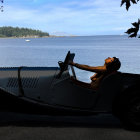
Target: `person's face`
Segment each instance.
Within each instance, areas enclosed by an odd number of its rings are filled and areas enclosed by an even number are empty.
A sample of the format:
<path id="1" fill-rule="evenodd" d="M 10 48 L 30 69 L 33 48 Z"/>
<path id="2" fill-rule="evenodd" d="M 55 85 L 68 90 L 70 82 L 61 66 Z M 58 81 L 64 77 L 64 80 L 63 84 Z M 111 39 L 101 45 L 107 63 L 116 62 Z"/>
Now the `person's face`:
<path id="1" fill-rule="evenodd" d="M 114 60 L 113 56 L 112 58 L 109 57 L 105 59 L 105 64 L 109 64 L 113 62 Z"/>

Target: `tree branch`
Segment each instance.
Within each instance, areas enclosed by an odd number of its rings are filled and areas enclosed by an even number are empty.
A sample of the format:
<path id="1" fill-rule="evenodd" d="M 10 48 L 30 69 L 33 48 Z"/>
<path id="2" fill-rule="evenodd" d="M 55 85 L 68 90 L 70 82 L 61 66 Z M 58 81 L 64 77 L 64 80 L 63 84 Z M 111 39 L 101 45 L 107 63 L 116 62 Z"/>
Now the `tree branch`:
<path id="1" fill-rule="evenodd" d="M 120 7 L 121 6 L 124 4 L 126 4 L 126 9 L 128 12 L 130 5 L 131 7 L 131 3 L 136 4 L 138 4 L 136 3 L 140 0 L 135 1 L 137 0 L 122 0 L 121 3 Z"/>

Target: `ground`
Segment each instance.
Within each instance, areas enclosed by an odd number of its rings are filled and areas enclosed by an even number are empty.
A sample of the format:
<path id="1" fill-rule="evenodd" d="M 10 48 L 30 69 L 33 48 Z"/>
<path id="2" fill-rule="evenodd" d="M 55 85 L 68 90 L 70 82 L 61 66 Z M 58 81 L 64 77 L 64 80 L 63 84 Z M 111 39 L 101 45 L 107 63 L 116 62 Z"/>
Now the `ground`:
<path id="1" fill-rule="evenodd" d="M 36 115 L 21 114 L 8 112 L 0 112 L 0 139 L 7 140 L 26 140 L 24 139 L 29 140 L 27 139 L 34 140 L 78 140 L 76 139 L 85 140 L 106 140 L 104 139 L 111 140 L 133 140 L 139 140 L 140 138 L 140 132 L 130 131 L 124 129 L 121 124 L 119 120 L 111 115 L 103 114 L 95 116 L 79 117 L 74 117 L 69 116 L 65 117 L 58 116 Z"/>

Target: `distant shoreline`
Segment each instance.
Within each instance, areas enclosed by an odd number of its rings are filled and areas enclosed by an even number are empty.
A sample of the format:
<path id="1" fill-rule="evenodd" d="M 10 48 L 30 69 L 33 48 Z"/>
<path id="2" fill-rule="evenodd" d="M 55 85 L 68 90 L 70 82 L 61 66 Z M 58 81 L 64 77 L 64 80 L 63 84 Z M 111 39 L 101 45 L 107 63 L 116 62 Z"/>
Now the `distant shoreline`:
<path id="1" fill-rule="evenodd" d="M 66 36 L 62 36 L 48 35 L 50 36 L 45 36 L 41 37 L 37 36 L 33 36 L 19 37 L 0 37 L 0 39 L 23 39 L 36 38 L 59 38 L 68 37 L 86 37 L 86 35 L 85 36 L 81 36 L 77 35 L 77 36 L 76 35 Z M 87 35 L 87 36 L 91 37 L 92 36 L 128 36 L 126 35 Z"/>
<path id="2" fill-rule="evenodd" d="M 0 37 L 0 39 L 19 39 L 17 38 L 22 39 L 36 38 L 55 38 L 68 37 L 78 37 L 76 36 L 58 36 L 50 35 L 50 36 L 36 37 L 32 36 L 24 37 Z"/>

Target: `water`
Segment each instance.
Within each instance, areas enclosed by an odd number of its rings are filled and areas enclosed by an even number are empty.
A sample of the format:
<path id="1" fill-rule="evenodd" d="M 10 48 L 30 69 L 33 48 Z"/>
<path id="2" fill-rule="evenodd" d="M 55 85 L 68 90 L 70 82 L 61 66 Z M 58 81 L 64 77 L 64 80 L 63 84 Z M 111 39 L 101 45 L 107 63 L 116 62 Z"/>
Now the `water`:
<path id="1" fill-rule="evenodd" d="M 105 64 L 104 63 L 104 59 L 108 57 L 112 57 L 115 56 L 119 58 L 122 64 L 120 71 L 124 72 L 133 73 L 140 73 L 140 39 L 137 38 L 131 39 L 126 36 L 89 36 L 85 37 L 72 37 L 50 38 L 36 38 L 30 39 L 31 41 L 26 43 L 25 39 L 0 39 L 0 65 L 1 67 L 18 66 L 54 66 L 52 67 L 58 66 L 58 61 L 61 60 L 63 61 L 68 51 L 69 50 L 75 53 L 76 55 L 74 61 L 81 64 L 85 64 L 93 66 L 97 66 Z M 77 72 L 78 79 L 89 82 L 89 78 L 93 73 L 88 72 L 76 69 L 76 74 Z"/>

